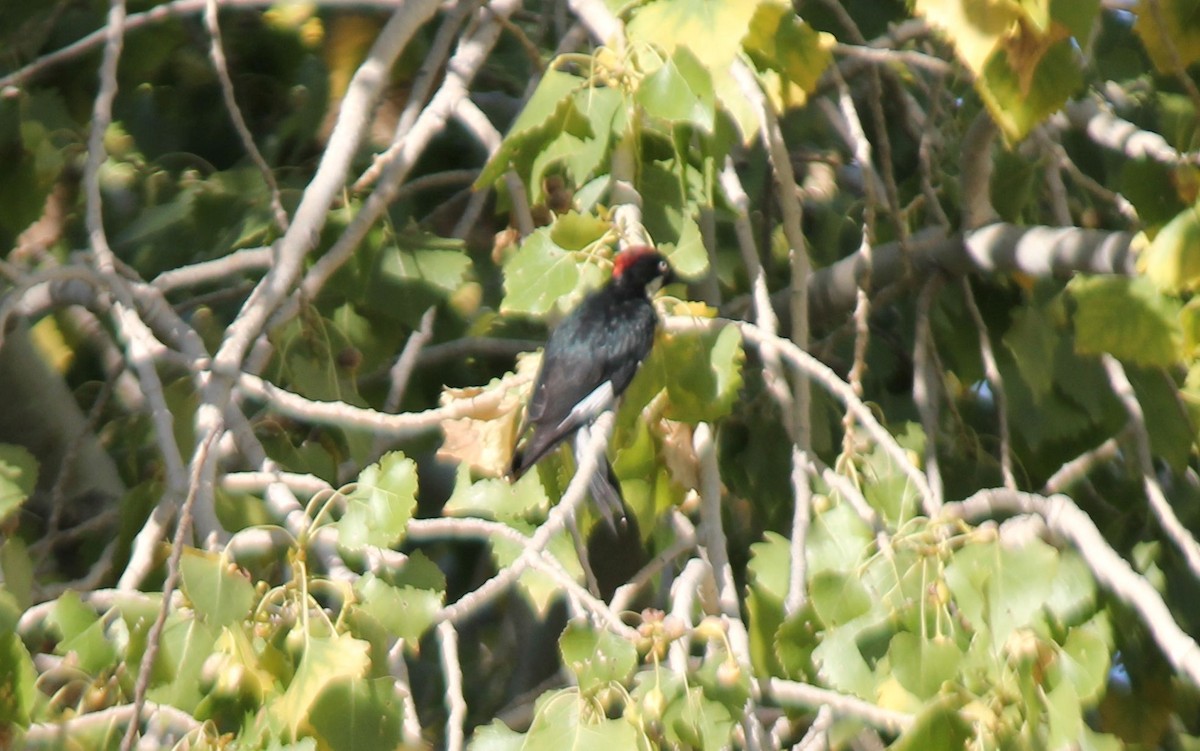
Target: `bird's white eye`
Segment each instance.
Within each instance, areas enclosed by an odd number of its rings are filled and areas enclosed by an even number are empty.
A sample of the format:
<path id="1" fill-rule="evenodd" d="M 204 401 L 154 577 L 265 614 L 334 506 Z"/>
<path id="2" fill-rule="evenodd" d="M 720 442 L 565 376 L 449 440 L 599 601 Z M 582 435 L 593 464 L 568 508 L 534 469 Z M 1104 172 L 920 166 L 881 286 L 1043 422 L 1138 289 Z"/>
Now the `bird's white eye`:
<path id="1" fill-rule="evenodd" d="M 669 271 L 669 263 L 665 260 L 663 260 L 658 263 L 658 270 L 660 273 L 666 275 Z"/>

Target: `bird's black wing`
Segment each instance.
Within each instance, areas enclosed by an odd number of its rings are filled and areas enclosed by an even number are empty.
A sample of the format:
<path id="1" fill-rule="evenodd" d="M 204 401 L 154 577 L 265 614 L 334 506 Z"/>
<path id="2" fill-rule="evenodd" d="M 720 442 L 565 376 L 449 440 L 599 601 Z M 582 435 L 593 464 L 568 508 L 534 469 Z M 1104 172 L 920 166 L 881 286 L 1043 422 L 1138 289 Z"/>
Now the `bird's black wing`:
<path id="1" fill-rule="evenodd" d="M 512 475 L 518 477 L 582 425 L 595 417 L 626 389 L 652 345 L 656 320 L 652 306 L 645 299 L 624 301 L 615 305 L 598 295 L 585 300 L 551 335 L 528 408 L 525 422 L 533 433 L 513 459 Z M 603 398 L 595 399 L 590 408 L 576 409 L 592 395 L 604 397 L 605 392 L 596 392 L 610 382 L 607 404 Z"/>

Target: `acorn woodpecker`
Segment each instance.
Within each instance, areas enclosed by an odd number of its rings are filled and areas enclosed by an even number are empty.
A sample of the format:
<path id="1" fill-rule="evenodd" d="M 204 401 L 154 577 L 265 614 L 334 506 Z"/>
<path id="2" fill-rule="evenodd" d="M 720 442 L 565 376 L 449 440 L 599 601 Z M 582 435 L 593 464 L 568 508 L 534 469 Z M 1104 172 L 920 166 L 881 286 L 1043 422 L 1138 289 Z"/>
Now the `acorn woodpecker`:
<path id="1" fill-rule="evenodd" d="M 612 406 L 629 385 L 652 346 L 658 320 L 649 296 L 676 278 L 666 258 L 648 246 L 635 246 L 616 255 L 611 279 L 602 287 L 588 295 L 550 334 L 523 424 L 517 434 L 518 440 L 531 430 L 529 437 L 514 451 L 509 473 L 514 481 L 567 438 L 575 438 L 577 457 L 588 428 L 594 419 Z M 588 487 L 609 525 L 615 529 L 614 519 L 624 519 L 624 507 L 619 487 L 606 457 Z"/>

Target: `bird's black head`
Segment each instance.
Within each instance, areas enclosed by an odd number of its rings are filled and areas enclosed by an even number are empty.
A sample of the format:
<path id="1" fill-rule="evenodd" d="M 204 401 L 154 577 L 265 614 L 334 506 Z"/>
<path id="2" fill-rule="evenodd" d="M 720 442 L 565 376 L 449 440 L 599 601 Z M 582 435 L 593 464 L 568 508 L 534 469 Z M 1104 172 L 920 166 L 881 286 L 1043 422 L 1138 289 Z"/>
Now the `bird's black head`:
<path id="1" fill-rule="evenodd" d="M 614 260 L 612 284 L 626 293 L 651 295 L 664 285 L 677 281 L 677 277 L 666 258 L 649 246 L 633 246 L 619 253 Z"/>

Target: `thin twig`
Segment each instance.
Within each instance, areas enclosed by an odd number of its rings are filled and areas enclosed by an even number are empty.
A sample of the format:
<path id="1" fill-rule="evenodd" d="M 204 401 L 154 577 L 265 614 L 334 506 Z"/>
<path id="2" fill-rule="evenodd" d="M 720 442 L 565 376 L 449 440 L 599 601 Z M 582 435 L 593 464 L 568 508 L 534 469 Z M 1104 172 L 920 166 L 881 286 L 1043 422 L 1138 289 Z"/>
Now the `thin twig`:
<path id="1" fill-rule="evenodd" d="M 397 639 L 388 652 L 389 672 L 395 681 L 395 691 L 403 707 L 404 718 L 402 724 L 403 740 L 408 746 L 419 747 L 422 740 L 422 732 L 418 713 L 412 691 L 408 668 L 404 654 L 406 642 L 402 639 Z"/>
<path id="2" fill-rule="evenodd" d="M 1108 439 L 1098 446 L 1063 464 L 1046 482 L 1041 491 L 1043 495 L 1050 495 L 1066 491 L 1074 483 L 1084 478 L 1094 468 L 1099 465 L 1114 460 L 1118 454 L 1120 445 L 1119 436 Z"/>
<path id="3" fill-rule="evenodd" d="M 360 193 L 374 183 L 399 152 L 405 137 L 414 126 L 419 115 L 424 109 L 432 88 L 447 60 L 452 46 L 468 16 L 481 4 L 482 0 L 458 0 L 451 11 L 444 18 L 413 81 L 406 104 L 398 119 L 391 145 L 385 151 L 374 158 L 371 166 L 355 181 L 352 190 Z"/>
<path id="4" fill-rule="evenodd" d="M 154 663 L 160 647 L 162 633 L 167 616 L 171 609 L 172 597 L 180 579 L 180 563 L 192 520 L 192 510 L 205 475 L 204 468 L 209 463 L 212 449 L 216 442 L 216 436 L 212 435 L 197 449 L 190 475 L 188 493 L 181 510 L 177 525 L 166 577 L 163 587 L 162 602 L 155 621 L 149 632 L 135 684 L 134 715 L 128 726 L 122 742 L 122 751 L 130 751 L 134 745 Z"/>
<path id="5" fill-rule="evenodd" d="M 856 697 L 807 684 L 775 678 L 771 678 L 763 682 L 763 696 L 784 707 L 813 708 L 828 707 L 835 715 L 857 719 L 889 732 L 900 732 L 912 725 L 914 719 L 912 715 L 882 708 Z"/>
<path id="6" fill-rule="evenodd" d="M 918 299 L 914 359 L 913 398 L 920 415 L 925 435 L 925 469 L 932 495 L 932 512 L 940 506 L 945 495 L 938 457 L 938 437 L 940 433 L 940 370 L 936 368 L 934 361 L 936 344 L 932 335 L 931 312 L 934 300 L 943 283 L 939 275 L 927 280 Z"/>
<path id="7" fill-rule="evenodd" d="M 262 176 L 270 193 L 270 201 L 276 225 L 281 232 L 286 232 L 288 227 L 288 217 L 283 207 L 279 187 L 270 166 L 259 149 L 237 103 L 233 83 L 228 70 L 223 44 L 218 15 L 218 0 L 207 0 L 205 8 L 204 21 L 211 39 L 210 55 L 220 86 L 225 106 L 237 134 L 248 154 Z"/>
<path id="8" fill-rule="evenodd" d="M 999 429 L 1001 474 L 1005 488 L 1015 490 L 1017 486 L 1013 469 L 1011 435 L 1007 407 L 1008 402 L 1006 390 L 995 355 L 985 321 L 975 299 L 969 280 L 963 278 L 960 282 L 967 308 L 978 333 L 981 353 L 985 375 L 994 400 Z"/>
<path id="9" fill-rule="evenodd" d="M 437 624 L 437 632 L 441 648 L 443 670 L 446 683 L 446 697 L 445 702 L 448 713 L 445 745 L 446 751 L 462 751 L 464 743 L 464 726 L 467 708 L 463 693 L 463 675 L 458 653 L 458 634 L 452 623 L 443 621 Z"/>
<path id="10" fill-rule="evenodd" d="M 1129 425 L 1134 441 L 1138 466 L 1142 476 L 1143 489 L 1154 513 L 1164 531 L 1183 555 L 1194 576 L 1200 577 L 1200 545 L 1179 519 L 1170 503 L 1167 499 L 1157 478 L 1153 462 L 1150 439 L 1144 412 L 1132 385 L 1119 361 L 1110 355 L 1104 354 L 1101 359 L 1114 393 L 1121 402 L 1129 418 Z"/>
<path id="11" fill-rule="evenodd" d="M 931 514 L 937 509 L 932 504 L 932 493 L 924 475 L 913 466 L 904 450 L 895 439 L 877 420 L 871 410 L 853 391 L 850 386 L 825 365 L 790 341 L 776 337 L 775 343 L 784 359 L 816 381 L 841 402 L 853 411 L 859 422 L 892 459 L 916 489 L 921 498 L 927 513 Z M 736 326 L 745 338 L 757 346 L 766 339 L 766 335 L 756 326 L 747 322 L 724 319 L 698 319 L 680 316 L 667 318 L 665 328 L 671 331 L 681 331 L 711 328 L 730 325 Z"/>
<path id="12" fill-rule="evenodd" d="M 587 489 L 593 475 L 599 469 L 601 458 L 605 451 L 614 420 L 612 412 L 608 410 L 595 420 L 581 456 L 577 456 L 577 468 L 560 501 L 551 511 L 547 521 L 540 526 L 514 562 L 478 587 L 455 602 L 442 608 L 434 618 L 438 623 L 445 620 L 456 622 L 469 616 L 488 604 L 510 586 L 541 552 L 553 536 L 563 530 L 568 517 L 574 513 L 587 496 Z"/>

